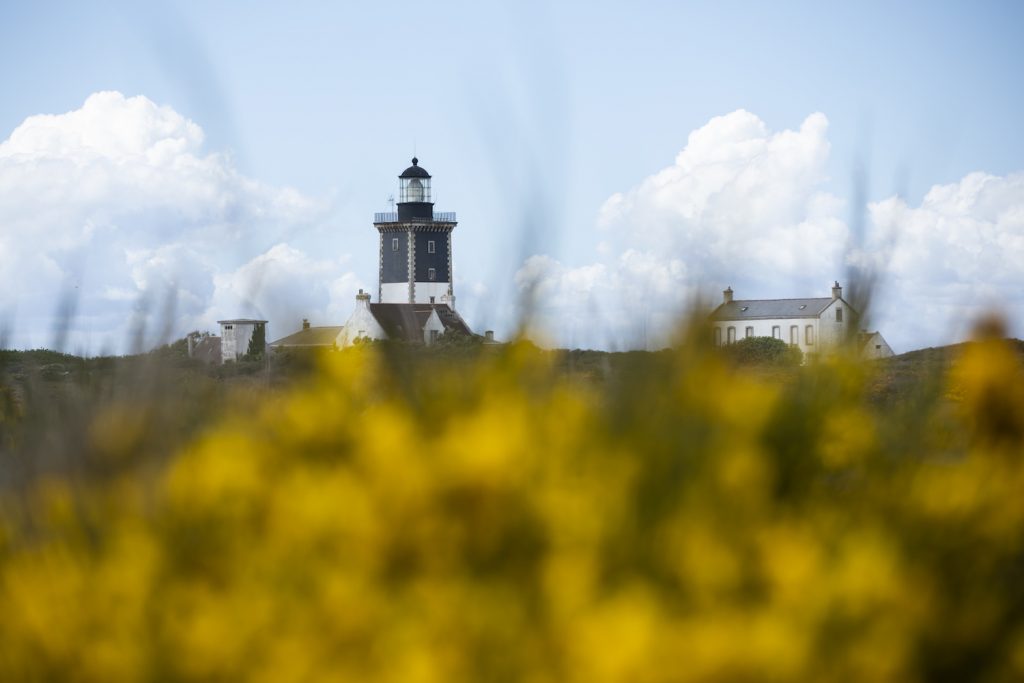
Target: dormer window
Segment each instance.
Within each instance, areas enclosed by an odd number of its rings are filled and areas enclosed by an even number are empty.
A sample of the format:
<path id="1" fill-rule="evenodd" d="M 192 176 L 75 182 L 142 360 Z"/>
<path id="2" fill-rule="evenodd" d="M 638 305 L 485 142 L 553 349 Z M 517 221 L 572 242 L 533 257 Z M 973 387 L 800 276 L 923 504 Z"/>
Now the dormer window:
<path id="1" fill-rule="evenodd" d="M 803 304 L 799 306 L 799 310 L 803 310 L 806 309 L 806 304 Z"/>

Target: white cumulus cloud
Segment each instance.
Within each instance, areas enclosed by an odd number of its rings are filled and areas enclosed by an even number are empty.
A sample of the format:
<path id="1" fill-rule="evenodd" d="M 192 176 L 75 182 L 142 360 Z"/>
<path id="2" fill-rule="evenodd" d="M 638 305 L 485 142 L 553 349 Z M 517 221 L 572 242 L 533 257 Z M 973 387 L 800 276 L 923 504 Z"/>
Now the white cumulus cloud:
<path id="1" fill-rule="evenodd" d="M 870 242 L 867 252 L 856 255 L 884 272 L 877 309 L 877 324 L 893 342 L 904 349 L 950 343 L 965 338 L 973 321 L 984 311 L 993 310 L 1005 314 L 1011 324 L 1011 332 L 1020 335 L 1024 307 L 1024 172 L 1003 177 L 973 172 L 956 183 L 933 186 L 919 205 L 913 208 L 897 197 L 869 204 L 869 211 L 876 235 L 888 237 Z"/>
<path id="2" fill-rule="evenodd" d="M 79 109 L 62 114 L 30 116 L 0 143 L 0 312 L 12 346 L 49 345 L 58 301 L 69 296 L 77 303 L 70 344 L 94 351 L 104 348 L 123 349 L 131 319 L 140 306 L 173 312 L 172 330 L 179 334 L 192 327 L 209 328 L 217 318 L 243 315 L 236 307 L 246 302 L 252 312 L 284 312 L 291 294 L 307 315 L 324 314 L 339 307 L 330 284 L 346 280 L 343 259 L 311 259 L 287 241 L 327 221 L 328 205 L 291 189 L 270 186 L 238 173 L 227 155 L 204 152 L 202 128 L 170 108 L 143 97 L 127 97 L 114 91 L 92 94 Z M 306 275 L 325 278 L 326 286 L 298 286 L 295 282 L 308 282 Z M 282 272 L 296 277 L 293 283 L 285 281 Z M 271 284 L 280 286 L 270 302 Z M 250 274 L 262 267 L 265 278 Z M 173 307 L 164 305 L 172 295 Z"/>

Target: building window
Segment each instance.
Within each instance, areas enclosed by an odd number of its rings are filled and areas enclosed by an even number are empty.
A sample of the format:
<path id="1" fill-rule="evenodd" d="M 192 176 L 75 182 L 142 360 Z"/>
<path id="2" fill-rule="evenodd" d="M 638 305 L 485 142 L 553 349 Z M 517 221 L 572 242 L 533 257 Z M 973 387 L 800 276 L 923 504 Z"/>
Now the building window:
<path id="1" fill-rule="evenodd" d="M 432 281 L 436 280 L 436 269 L 434 268 L 429 268 L 428 271 L 428 278 L 431 282 Z"/>
<path id="2" fill-rule="evenodd" d="M 427 248 L 428 253 L 432 254 L 435 253 L 435 241 L 433 240 L 429 240 L 427 245 L 428 249 Z"/>
<path id="3" fill-rule="evenodd" d="M 790 328 L 790 345 L 798 345 L 799 341 L 799 329 L 797 325 L 792 325 Z"/>
<path id="4" fill-rule="evenodd" d="M 434 304 L 435 302 L 435 296 L 430 296 L 429 299 L 430 304 Z"/>
<path id="5" fill-rule="evenodd" d="M 395 252 L 399 251 L 399 239 L 397 238 L 393 238 L 392 241 L 392 251 L 396 251 Z"/>
<path id="6" fill-rule="evenodd" d="M 814 344 L 814 329 L 812 325 L 807 325 L 805 329 L 805 342 L 808 346 Z"/>
<path id="7" fill-rule="evenodd" d="M 731 326 L 727 328 L 727 343 L 731 344 L 735 343 L 736 339 L 736 328 Z"/>
<path id="8" fill-rule="evenodd" d="M 876 344 L 875 347 L 876 350 L 880 350 L 881 349 L 881 345 L 880 344 Z"/>
<path id="9" fill-rule="evenodd" d="M 772 338 L 781 340 L 781 326 L 772 326 Z"/>
<path id="10" fill-rule="evenodd" d="M 752 338 L 754 335 L 754 328 L 751 326 L 747 326 L 745 329 L 745 337 L 748 338 Z"/>
<path id="11" fill-rule="evenodd" d="M 439 330 L 429 330 L 429 343 L 432 344 L 437 343 L 439 335 Z"/>
<path id="12" fill-rule="evenodd" d="M 233 325 L 225 325 L 224 328 L 226 330 L 231 330 L 233 329 Z"/>
<path id="13" fill-rule="evenodd" d="M 837 307 L 835 313 L 835 318 L 836 322 L 843 322 L 843 311 L 842 307 Z"/>
<path id="14" fill-rule="evenodd" d="M 720 327 L 715 327 L 714 332 L 714 342 L 715 346 L 722 346 L 722 331 Z"/>

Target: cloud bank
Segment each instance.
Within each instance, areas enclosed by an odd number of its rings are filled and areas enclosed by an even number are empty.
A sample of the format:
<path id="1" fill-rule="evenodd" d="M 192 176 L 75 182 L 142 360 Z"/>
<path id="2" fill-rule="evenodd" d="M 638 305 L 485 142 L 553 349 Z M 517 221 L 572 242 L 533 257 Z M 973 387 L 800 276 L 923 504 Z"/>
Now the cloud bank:
<path id="1" fill-rule="evenodd" d="M 271 187 L 238 173 L 227 155 L 203 152 L 203 129 L 169 107 L 157 105 L 145 97 L 126 97 L 114 91 L 92 94 L 79 109 L 64 114 L 29 116 L 0 146 L 0 310 L 11 347 L 50 346 L 58 300 L 67 301 L 76 314 L 70 321 L 69 347 L 90 350 L 124 350 L 131 327 L 146 311 L 170 316 L 169 329 L 176 335 L 193 328 L 210 329 L 218 317 L 273 316 L 276 323 L 295 324 L 293 318 L 339 308 L 342 288 L 355 282 L 343 259 L 313 258 L 288 242 L 327 222 L 330 206 L 287 188 Z"/>
<path id="2" fill-rule="evenodd" d="M 986 307 L 997 306 L 1019 320 L 1024 306 L 1024 174 L 1004 178 L 973 173 L 954 185 L 934 187 L 917 208 L 895 197 L 868 205 L 867 237 L 854 244 L 846 222 L 847 202 L 823 189 L 829 152 L 827 117 L 818 112 L 807 117 L 798 129 L 773 132 L 755 115 L 742 110 L 715 118 L 693 132 L 672 165 L 651 175 L 631 189 L 612 195 L 600 209 L 594 233 L 603 259 L 583 266 L 567 265 L 541 254 L 528 259 L 516 276 L 521 289 L 532 292 L 536 322 L 561 345 L 617 348 L 656 347 L 668 342 L 674 320 L 702 297 L 717 305 L 721 289 L 731 285 L 739 298 L 778 298 L 829 295 L 830 284 L 852 270 L 881 276 L 870 320 L 900 351 L 962 339 L 970 320 Z"/>
<path id="3" fill-rule="evenodd" d="M 948 343 L 965 338 L 973 321 L 985 310 L 998 310 L 1007 316 L 1013 334 L 1021 336 L 1024 316 L 1024 172 L 1003 177 L 973 172 L 954 184 L 933 186 L 919 206 L 911 207 L 902 199 L 894 197 L 869 204 L 870 221 L 874 230 L 867 248 L 853 257 L 876 267 L 882 276 L 877 320 L 904 349 Z M 893 244 L 885 237 L 891 233 Z"/>

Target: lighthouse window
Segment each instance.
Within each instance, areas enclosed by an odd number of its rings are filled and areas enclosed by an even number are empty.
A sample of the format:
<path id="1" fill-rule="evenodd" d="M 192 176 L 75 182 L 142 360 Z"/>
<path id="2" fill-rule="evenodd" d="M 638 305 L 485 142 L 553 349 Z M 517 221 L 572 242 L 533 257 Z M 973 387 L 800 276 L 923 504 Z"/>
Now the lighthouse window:
<path id="1" fill-rule="evenodd" d="M 435 253 L 435 242 L 434 240 L 430 240 L 429 242 L 428 240 L 428 247 L 427 251 L 431 254 Z"/>
<path id="2" fill-rule="evenodd" d="M 399 248 L 399 239 L 397 238 L 393 238 L 392 241 L 392 251 L 398 252 Z"/>
<path id="3" fill-rule="evenodd" d="M 434 268 L 429 268 L 428 271 L 428 279 L 433 282 L 436 278 L 436 269 Z"/>

